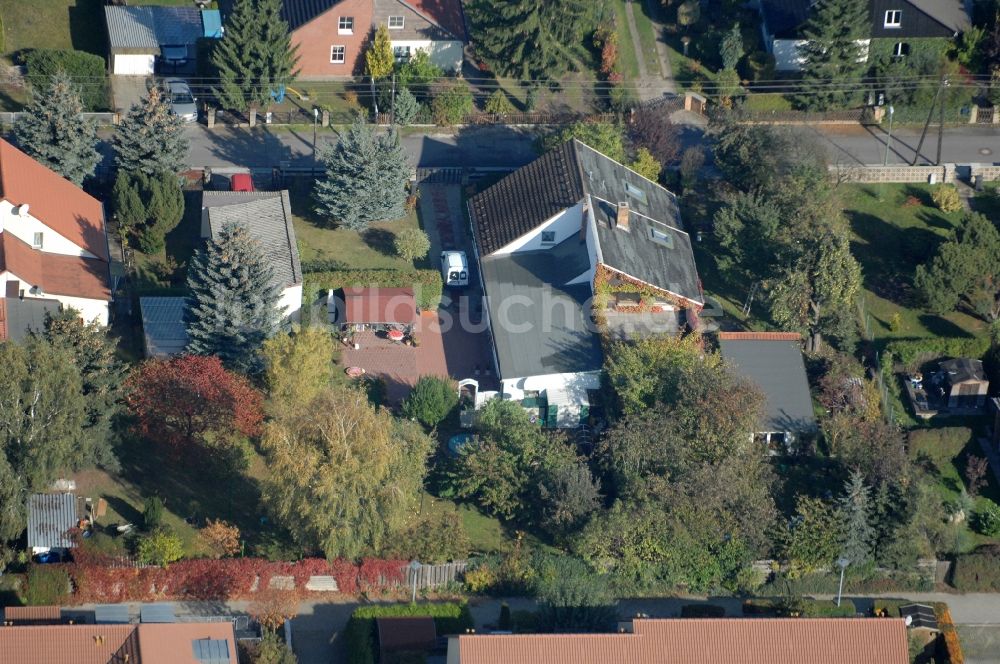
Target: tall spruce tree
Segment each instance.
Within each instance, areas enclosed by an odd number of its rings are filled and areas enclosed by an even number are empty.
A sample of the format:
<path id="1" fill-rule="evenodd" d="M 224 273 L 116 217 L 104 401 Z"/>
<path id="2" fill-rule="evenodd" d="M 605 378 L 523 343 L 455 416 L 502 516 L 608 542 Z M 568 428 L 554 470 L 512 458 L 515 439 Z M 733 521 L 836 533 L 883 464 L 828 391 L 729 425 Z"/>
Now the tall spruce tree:
<path id="1" fill-rule="evenodd" d="M 871 17 L 868 0 L 819 0 L 812 8 L 810 17 L 803 30 L 803 37 L 806 41 L 799 51 L 804 61 L 802 66 L 803 90 L 797 97 L 798 105 L 811 110 L 822 110 L 849 105 L 858 98 L 860 80 L 867 67 L 866 58 L 867 46 L 865 42 L 871 35 Z"/>
<path id="2" fill-rule="evenodd" d="M 472 26 L 477 50 L 498 74 L 532 80 L 551 80 L 566 71 L 569 63 L 577 59 L 586 33 L 593 29 L 602 4 L 591 0 L 548 0 L 544 2 L 533 0 L 476 0 L 468 5 L 466 10 Z"/>
<path id="3" fill-rule="evenodd" d="M 188 145 L 188 141 L 183 132 L 183 121 L 171 112 L 168 99 L 159 86 L 154 85 L 140 103 L 133 105 L 117 128 L 113 140 L 116 164 L 119 169 L 132 173 L 139 172 L 150 175 L 166 172 L 178 174 L 184 167 Z"/>
<path id="4" fill-rule="evenodd" d="M 219 356 L 229 368 L 255 373 L 260 367 L 259 351 L 264 341 L 277 332 L 282 312 L 278 308 L 280 291 L 275 281 L 272 267 L 263 254 L 261 246 L 244 227 L 231 223 L 223 227 L 218 237 L 208 242 L 207 246 L 195 254 L 189 271 L 188 282 L 191 294 L 185 320 L 189 338 L 188 351 L 195 354 Z"/>
<path id="5" fill-rule="evenodd" d="M 869 489 L 865 484 L 862 473 L 854 470 L 845 485 L 845 491 L 839 502 L 840 513 L 843 520 L 843 532 L 842 554 L 853 566 L 861 566 L 871 561 L 876 532 L 872 524 L 872 507 Z"/>
<path id="6" fill-rule="evenodd" d="M 86 177 L 92 176 L 101 158 L 96 146 L 98 141 L 95 124 L 82 115 L 83 107 L 78 91 L 66 73 L 59 70 L 52 78 L 49 87 L 44 91 L 32 90 L 30 100 L 24 112 L 14 125 L 14 134 L 20 147 L 34 159 L 79 186 Z"/>
<path id="7" fill-rule="evenodd" d="M 358 121 L 353 124 L 334 147 L 326 147 L 319 156 L 326 169 L 326 177 L 316 182 L 314 193 L 317 212 L 337 225 L 361 231 L 374 222 L 395 219 L 403 216 L 406 197 L 406 182 L 409 176 L 409 169 L 396 130 L 390 130 L 387 134 L 376 135 L 374 129 Z"/>
<path id="8" fill-rule="evenodd" d="M 224 36 L 213 49 L 212 63 L 218 72 L 219 85 L 212 90 L 223 107 L 242 111 L 269 105 L 272 93 L 285 86 L 294 78 L 299 57 L 291 42 L 287 22 L 280 16 L 281 0 L 236 0 L 226 22 Z"/>

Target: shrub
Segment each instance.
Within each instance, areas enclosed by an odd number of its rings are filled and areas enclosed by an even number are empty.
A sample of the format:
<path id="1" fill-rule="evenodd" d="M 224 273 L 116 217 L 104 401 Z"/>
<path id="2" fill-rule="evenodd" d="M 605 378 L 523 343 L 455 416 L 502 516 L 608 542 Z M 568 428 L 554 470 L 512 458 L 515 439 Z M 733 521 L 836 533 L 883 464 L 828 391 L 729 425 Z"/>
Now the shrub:
<path id="1" fill-rule="evenodd" d="M 49 49 L 33 49 L 24 56 L 24 61 L 27 71 L 26 80 L 36 90 L 47 89 L 51 78 L 57 71 L 62 70 L 74 80 L 85 82 L 77 86 L 85 111 L 95 111 L 108 109 L 108 92 L 105 61 L 102 57 L 81 51 Z"/>
<path id="2" fill-rule="evenodd" d="M 458 405 L 458 394 L 451 380 L 434 376 L 425 376 L 420 378 L 402 405 L 402 412 L 405 417 L 415 419 L 428 427 L 435 427 L 448 416 L 451 411 Z"/>
<path id="3" fill-rule="evenodd" d="M 465 577 L 465 585 L 468 592 L 474 594 L 479 594 L 484 593 L 494 586 L 498 580 L 497 573 L 491 565 L 484 563 L 475 568 L 466 572 Z"/>
<path id="4" fill-rule="evenodd" d="M 397 255 L 405 260 L 411 261 L 425 258 L 430 250 L 431 244 L 427 234 L 422 230 L 415 228 L 409 228 L 401 231 L 395 235 L 393 242 L 394 248 Z"/>
<path id="5" fill-rule="evenodd" d="M 32 565 L 28 573 L 26 588 L 24 592 L 24 599 L 26 604 L 32 606 L 43 606 L 60 605 L 70 591 L 70 578 L 66 571 L 60 567 L 51 565 Z"/>
<path id="6" fill-rule="evenodd" d="M 1000 547 L 984 547 L 970 554 L 960 555 L 956 557 L 952 574 L 952 585 L 961 592 L 1000 592 Z"/>
<path id="7" fill-rule="evenodd" d="M 972 430 L 965 427 L 947 427 L 935 429 L 922 429 L 911 431 L 908 436 L 908 450 L 911 458 L 915 459 L 925 455 L 938 463 L 947 462 L 959 455 L 972 438 Z"/>
<path id="8" fill-rule="evenodd" d="M 443 288 L 440 272 L 436 270 L 410 270 L 374 269 L 372 270 L 336 270 L 308 273 L 304 275 L 304 290 L 314 287 L 329 290 L 337 290 L 347 286 L 360 285 L 370 287 L 409 287 L 414 289 L 417 304 L 421 309 L 435 310 L 442 296 Z"/>
<path id="9" fill-rule="evenodd" d="M 974 517 L 973 524 L 977 532 L 992 537 L 1000 535 L 1000 506 L 990 501 L 983 501 L 983 505 L 976 510 Z"/>
<path id="10" fill-rule="evenodd" d="M 199 536 L 205 546 L 215 558 L 220 558 L 234 555 L 239 552 L 241 547 L 240 538 L 240 531 L 238 527 L 223 520 L 213 520 L 209 519 L 206 524 L 199 532 Z"/>
<path id="11" fill-rule="evenodd" d="M 467 115 L 471 114 L 474 109 L 474 102 L 471 90 L 464 83 L 454 83 L 434 96 L 431 107 L 435 124 L 443 126 L 449 126 L 462 123 Z"/>
<path id="12" fill-rule="evenodd" d="M 141 563 L 164 566 L 181 559 L 184 553 L 183 544 L 179 537 L 165 529 L 160 528 L 141 538 L 138 543 L 136 555 Z"/>
<path id="13" fill-rule="evenodd" d="M 505 601 L 501 604 L 498 621 L 498 630 L 511 631 L 513 627 L 513 624 L 510 607 Z"/>
<path id="14" fill-rule="evenodd" d="M 408 88 L 404 87 L 399 92 L 395 100 L 394 113 L 394 122 L 399 125 L 404 126 L 411 124 L 416 117 L 420 108 L 420 104 Z"/>
<path id="15" fill-rule="evenodd" d="M 942 212 L 948 213 L 959 212 L 962 208 L 962 203 L 957 189 L 954 185 L 948 184 L 942 184 L 935 186 L 932 192 L 932 199 L 934 203 Z"/>
<path id="16" fill-rule="evenodd" d="M 345 637 L 349 664 L 375 664 L 377 650 L 376 619 L 380 617 L 404 617 L 425 616 L 434 618 L 438 635 L 458 634 L 463 633 L 475 625 L 468 607 L 465 603 L 424 603 L 422 604 L 396 604 L 363 606 L 354 611 L 345 629 Z"/>
<path id="17" fill-rule="evenodd" d="M 725 616 L 725 608 L 721 606 L 708 604 L 692 604 L 681 606 L 681 618 L 721 618 Z"/>
<path id="18" fill-rule="evenodd" d="M 649 150 L 642 146 L 637 152 L 637 159 L 631 164 L 631 169 L 635 171 L 647 179 L 657 183 L 662 168 L 661 165 Z"/>
<path id="19" fill-rule="evenodd" d="M 144 500 L 143 519 L 143 529 L 147 531 L 153 531 L 161 525 L 163 517 L 164 507 L 163 501 L 157 496 L 150 496 Z"/>
<path id="20" fill-rule="evenodd" d="M 502 116 L 512 113 L 516 110 L 503 90 L 498 89 L 492 93 L 485 103 L 484 110 L 487 113 Z"/>

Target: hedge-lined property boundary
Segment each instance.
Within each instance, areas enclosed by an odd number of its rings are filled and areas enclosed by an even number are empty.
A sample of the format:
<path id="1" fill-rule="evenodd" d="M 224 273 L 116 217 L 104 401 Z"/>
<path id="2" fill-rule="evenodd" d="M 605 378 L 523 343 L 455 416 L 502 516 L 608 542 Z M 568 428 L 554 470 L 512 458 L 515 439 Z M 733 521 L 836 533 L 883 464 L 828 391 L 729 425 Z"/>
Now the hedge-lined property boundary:
<path id="1" fill-rule="evenodd" d="M 68 599 L 73 603 L 144 601 L 161 600 L 226 600 L 251 598 L 260 590 L 275 588 L 308 593 L 310 580 L 321 577 L 335 581 L 337 591 L 347 594 L 398 587 L 404 583 L 407 561 L 366 559 L 358 563 L 341 559 L 330 561 L 320 558 L 312 558 L 294 562 L 277 562 L 259 558 L 235 558 L 231 559 L 199 559 L 179 561 L 166 567 L 137 567 L 91 563 L 75 563 L 46 566 L 64 570 L 72 583 L 72 593 Z"/>
<path id="2" fill-rule="evenodd" d="M 468 604 L 448 602 L 446 603 L 394 604 L 362 606 L 354 611 L 345 630 L 345 636 L 349 664 L 376 664 L 377 647 L 376 619 L 382 617 L 430 617 L 434 619 L 438 635 L 460 634 L 475 626 Z"/>

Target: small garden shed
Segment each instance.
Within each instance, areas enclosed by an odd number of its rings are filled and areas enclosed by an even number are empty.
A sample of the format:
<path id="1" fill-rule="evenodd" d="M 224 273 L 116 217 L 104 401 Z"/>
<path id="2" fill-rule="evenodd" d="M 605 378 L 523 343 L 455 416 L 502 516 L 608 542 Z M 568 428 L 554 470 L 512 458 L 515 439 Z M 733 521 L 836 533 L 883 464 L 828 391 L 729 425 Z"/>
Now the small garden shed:
<path id="1" fill-rule="evenodd" d="M 959 358 L 946 361 L 940 363 L 940 368 L 945 380 L 944 388 L 947 392 L 948 404 L 949 409 L 962 408 L 981 408 L 985 403 L 989 385 L 981 360 L 968 358 Z"/>

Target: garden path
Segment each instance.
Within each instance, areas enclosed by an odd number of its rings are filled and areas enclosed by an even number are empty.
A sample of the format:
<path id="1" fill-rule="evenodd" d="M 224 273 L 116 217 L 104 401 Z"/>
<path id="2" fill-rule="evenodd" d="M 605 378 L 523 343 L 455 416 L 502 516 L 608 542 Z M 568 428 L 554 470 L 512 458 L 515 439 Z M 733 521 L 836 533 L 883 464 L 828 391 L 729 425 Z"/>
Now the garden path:
<path id="1" fill-rule="evenodd" d="M 646 11 L 653 25 L 656 39 L 656 49 L 662 74 L 661 86 L 666 92 L 675 93 L 677 89 L 674 79 L 667 46 L 664 40 L 665 27 L 660 21 L 660 14 L 661 8 L 652 0 L 642 0 Z M 631 3 L 628 11 L 631 16 Z"/>

